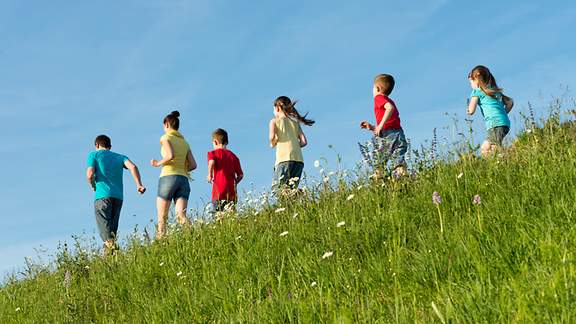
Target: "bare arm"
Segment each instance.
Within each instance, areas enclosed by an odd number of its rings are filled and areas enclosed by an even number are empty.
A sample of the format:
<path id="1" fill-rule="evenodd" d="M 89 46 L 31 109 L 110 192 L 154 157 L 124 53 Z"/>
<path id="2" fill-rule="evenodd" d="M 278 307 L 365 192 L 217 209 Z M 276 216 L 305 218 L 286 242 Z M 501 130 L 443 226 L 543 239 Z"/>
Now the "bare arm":
<path id="1" fill-rule="evenodd" d="M 159 161 L 155 160 L 155 159 L 151 160 L 151 165 L 155 167 L 159 167 L 164 165 L 164 164 L 173 160 L 174 156 L 174 154 L 172 146 L 169 141 L 163 139 L 161 142 L 162 147 L 165 153 L 165 156 Z"/>
<path id="2" fill-rule="evenodd" d="M 270 145 L 271 147 L 275 147 L 277 144 L 278 139 L 276 133 L 276 126 L 275 119 L 271 119 L 269 123 L 269 139 Z"/>
<path id="3" fill-rule="evenodd" d="M 503 102 L 507 113 L 509 113 L 512 109 L 514 105 L 514 103 L 513 99 L 507 96 L 503 95 L 502 96 Z"/>
<path id="4" fill-rule="evenodd" d="M 86 174 L 87 180 L 89 184 L 93 191 L 97 190 L 96 189 L 95 184 L 95 171 L 93 167 L 88 167 L 87 170 Z"/>
<path id="5" fill-rule="evenodd" d="M 471 97 L 468 104 L 467 113 L 468 115 L 472 115 L 475 113 L 476 109 L 479 99 L 478 97 Z"/>
<path id="6" fill-rule="evenodd" d="M 214 179 L 214 173 L 213 173 L 215 161 L 213 160 L 209 160 L 208 163 L 208 170 L 207 181 L 210 183 L 212 183 Z"/>
<path id="7" fill-rule="evenodd" d="M 197 167 L 197 163 L 191 151 L 192 150 L 188 150 L 186 158 L 186 163 L 188 167 L 188 171 L 192 171 L 196 169 Z"/>
<path id="8" fill-rule="evenodd" d="M 133 178 L 135 182 L 137 187 L 137 191 L 142 194 L 146 191 L 146 189 L 143 185 L 141 181 L 141 178 L 138 167 L 132 162 L 129 160 L 124 161 L 124 166 L 130 171 Z"/>
<path id="9" fill-rule="evenodd" d="M 300 127 L 299 133 L 299 137 L 300 147 L 305 147 L 307 144 L 307 139 L 304 133 Z"/>
<path id="10" fill-rule="evenodd" d="M 379 136 L 383 128 L 385 123 L 389 120 L 392 115 L 392 113 L 397 109 L 389 102 L 384 105 L 385 111 L 384 115 L 382 119 L 379 124 L 375 127 L 373 131 L 376 136 Z"/>

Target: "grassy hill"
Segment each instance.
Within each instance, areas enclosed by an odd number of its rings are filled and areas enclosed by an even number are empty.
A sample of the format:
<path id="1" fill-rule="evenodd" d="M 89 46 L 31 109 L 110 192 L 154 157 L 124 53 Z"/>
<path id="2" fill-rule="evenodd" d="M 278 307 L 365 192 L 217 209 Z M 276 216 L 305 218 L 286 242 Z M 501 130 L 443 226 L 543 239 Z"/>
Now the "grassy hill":
<path id="1" fill-rule="evenodd" d="M 573 122 L 561 123 L 554 116 L 545 125 L 520 135 L 512 147 L 502 156 L 487 160 L 472 158 L 450 163 L 439 162 L 412 177 L 394 181 L 387 179 L 367 179 L 320 189 L 263 210 L 256 214 L 248 210 L 238 218 L 231 217 L 217 223 L 195 226 L 191 231 L 177 231 L 164 241 L 151 242 L 136 240 L 115 256 L 103 259 L 86 252 L 60 252 L 54 271 L 39 271 L 26 279 L 10 282 L 0 289 L 0 322 L 105 322 L 358 322 L 576 322 L 576 128 Z M 431 200 L 435 191 L 442 199 L 438 206 Z"/>

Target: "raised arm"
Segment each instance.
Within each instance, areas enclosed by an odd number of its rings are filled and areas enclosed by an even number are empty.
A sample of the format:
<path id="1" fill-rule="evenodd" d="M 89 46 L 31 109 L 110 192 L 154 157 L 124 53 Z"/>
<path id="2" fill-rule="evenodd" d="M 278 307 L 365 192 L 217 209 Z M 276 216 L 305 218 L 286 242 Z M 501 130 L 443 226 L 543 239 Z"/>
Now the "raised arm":
<path id="1" fill-rule="evenodd" d="M 97 190 L 96 189 L 95 184 L 95 172 L 94 167 L 88 167 L 86 173 L 87 180 L 89 184 L 93 191 Z"/>
<path id="2" fill-rule="evenodd" d="M 135 183 L 137 187 L 137 191 L 142 194 L 146 191 L 146 189 L 143 185 L 141 181 L 141 178 L 138 167 L 132 162 L 130 160 L 126 160 L 124 163 L 125 168 L 129 170 L 130 171 Z"/>
<path id="3" fill-rule="evenodd" d="M 168 140 L 162 138 L 161 143 L 162 147 L 165 153 L 165 156 L 159 161 L 155 160 L 155 159 L 151 160 L 151 165 L 155 167 L 159 167 L 162 166 L 168 162 L 172 161 L 174 157 L 174 152 L 172 146 Z"/>
<path id="4" fill-rule="evenodd" d="M 269 142 L 271 147 L 275 147 L 277 144 L 278 139 L 276 133 L 276 126 L 275 119 L 271 119 L 269 123 Z"/>
<path id="5" fill-rule="evenodd" d="M 467 113 L 468 115 L 472 115 L 475 113 L 476 109 L 479 99 L 479 97 L 476 97 L 474 96 L 470 98 L 467 109 Z"/>

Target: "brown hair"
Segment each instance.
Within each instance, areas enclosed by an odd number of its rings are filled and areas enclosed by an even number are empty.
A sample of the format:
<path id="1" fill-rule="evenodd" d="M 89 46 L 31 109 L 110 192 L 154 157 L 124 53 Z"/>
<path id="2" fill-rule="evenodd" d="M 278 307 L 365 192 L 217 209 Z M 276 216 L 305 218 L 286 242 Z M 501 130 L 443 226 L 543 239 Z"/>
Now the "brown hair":
<path id="1" fill-rule="evenodd" d="M 96 145 L 98 145 L 107 149 L 110 149 L 111 147 L 111 140 L 108 136 L 104 135 L 100 135 L 96 137 L 94 143 Z"/>
<path id="2" fill-rule="evenodd" d="M 168 124 L 172 129 L 177 130 L 179 129 L 179 119 L 180 113 L 177 111 L 173 111 L 165 117 L 163 121 L 164 124 Z"/>
<path id="3" fill-rule="evenodd" d="M 228 135 L 226 131 L 224 129 L 218 128 L 212 134 L 212 138 L 217 141 L 221 144 L 223 145 L 227 145 L 228 143 Z"/>
<path id="4" fill-rule="evenodd" d="M 393 90 L 395 85 L 395 81 L 393 76 L 388 74 L 380 74 L 376 76 L 374 80 L 374 84 L 379 90 L 381 92 L 387 96 L 390 95 Z"/>
<path id="5" fill-rule="evenodd" d="M 479 86 L 481 90 L 489 96 L 494 98 L 494 94 L 498 93 L 502 94 L 503 89 L 499 88 L 494 77 L 488 68 L 479 64 L 478 66 L 474 67 L 468 75 L 468 78 L 472 80 L 477 81 Z"/>
<path id="6" fill-rule="evenodd" d="M 314 125 L 315 121 L 307 118 L 308 113 L 304 114 L 304 116 L 300 115 L 300 113 L 296 110 L 295 106 L 297 101 L 292 102 L 287 96 L 279 96 L 274 102 L 274 106 L 277 107 L 289 117 L 308 126 Z"/>

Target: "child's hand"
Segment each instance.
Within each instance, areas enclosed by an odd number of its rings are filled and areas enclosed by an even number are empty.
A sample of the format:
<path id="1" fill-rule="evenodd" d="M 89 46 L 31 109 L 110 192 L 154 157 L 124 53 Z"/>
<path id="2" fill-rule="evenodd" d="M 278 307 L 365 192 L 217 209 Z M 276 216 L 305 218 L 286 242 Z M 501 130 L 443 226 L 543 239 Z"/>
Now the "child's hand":
<path id="1" fill-rule="evenodd" d="M 369 128 L 370 124 L 369 125 L 368 121 L 364 120 L 362 122 L 361 120 L 360 127 L 362 129 L 369 129 L 370 127 Z"/>
<path id="2" fill-rule="evenodd" d="M 377 127 L 373 128 L 373 134 L 376 136 L 380 136 L 380 134 L 382 130 L 383 129 L 379 126 L 375 126 Z"/>
<path id="3" fill-rule="evenodd" d="M 139 186 L 138 185 L 137 190 L 140 194 L 144 194 L 146 190 L 147 189 L 143 186 Z"/>
<path id="4" fill-rule="evenodd" d="M 151 165 L 154 167 L 158 167 L 159 165 L 157 160 L 153 159 L 151 161 Z"/>
<path id="5" fill-rule="evenodd" d="M 208 183 L 212 183 L 213 181 L 213 177 L 212 175 L 208 175 L 206 178 Z"/>

